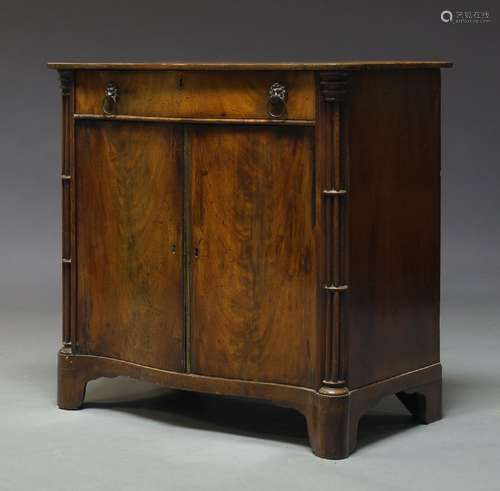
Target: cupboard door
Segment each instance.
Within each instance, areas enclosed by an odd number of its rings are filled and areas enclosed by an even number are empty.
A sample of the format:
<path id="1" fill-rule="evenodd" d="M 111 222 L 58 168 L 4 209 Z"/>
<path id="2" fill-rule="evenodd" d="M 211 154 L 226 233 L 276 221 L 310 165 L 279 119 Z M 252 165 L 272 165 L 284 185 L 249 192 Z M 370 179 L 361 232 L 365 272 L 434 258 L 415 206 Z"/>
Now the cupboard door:
<path id="1" fill-rule="evenodd" d="M 125 122 L 85 122 L 79 121 L 76 132 L 77 232 L 77 344 L 80 352 L 116 358 L 148 366 L 174 370 L 184 370 L 183 301 L 183 255 L 182 130 L 174 126 Z"/>
<path id="2" fill-rule="evenodd" d="M 317 257 L 315 237 L 316 195 L 312 128 L 286 127 L 198 126 L 188 130 L 191 174 L 190 186 L 192 223 L 190 350 L 192 371 L 204 375 L 307 386 L 314 386 L 317 345 Z"/>

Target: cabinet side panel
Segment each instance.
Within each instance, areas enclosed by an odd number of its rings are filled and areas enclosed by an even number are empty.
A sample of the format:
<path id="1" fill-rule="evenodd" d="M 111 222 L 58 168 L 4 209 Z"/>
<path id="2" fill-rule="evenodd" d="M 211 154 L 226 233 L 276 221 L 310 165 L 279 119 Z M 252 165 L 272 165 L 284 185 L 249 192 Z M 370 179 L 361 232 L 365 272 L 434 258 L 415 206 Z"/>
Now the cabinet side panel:
<path id="1" fill-rule="evenodd" d="M 190 129 L 192 178 L 191 183 L 193 230 L 191 341 L 192 368 L 194 373 L 247 380 L 276 382 L 309 387 L 316 385 L 317 309 L 316 206 L 314 146 L 314 134 L 311 128 L 288 128 L 208 127 L 199 126 Z"/>
<path id="2" fill-rule="evenodd" d="M 105 356 L 165 369 L 182 370 L 184 366 L 183 314 L 182 173 L 182 129 L 173 126 L 112 122 L 80 122 L 77 127 L 76 160 L 77 174 L 78 328 L 78 346 L 80 352 Z"/>
<path id="3" fill-rule="evenodd" d="M 440 70 L 361 72 L 351 76 L 352 90 L 350 113 L 350 192 L 349 221 L 350 225 L 349 268 L 350 273 L 348 342 L 349 348 L 349 387 L 358 387 L 439 361 L 440 231 Z"/>

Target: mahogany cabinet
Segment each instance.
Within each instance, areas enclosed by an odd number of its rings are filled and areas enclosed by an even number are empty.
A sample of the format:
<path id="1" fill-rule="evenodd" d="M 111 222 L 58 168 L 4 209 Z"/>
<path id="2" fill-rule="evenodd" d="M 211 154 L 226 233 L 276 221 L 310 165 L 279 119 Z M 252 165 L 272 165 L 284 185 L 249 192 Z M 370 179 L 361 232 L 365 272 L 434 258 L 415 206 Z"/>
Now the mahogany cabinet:
<path id="1" fill-rule="evenodd" d="M 297 409 L 305 416 L 314 453 L 325 458 L 344 458 L 355 448 L 358 420 L 380 398 L 394 393 L 417 419 L 426 424 L 441 417 L 441 369 L 439 351 L 440 206 L 440 69 L 451 65 L 443 62 L 353 62 L 349 63 L 284 64 L 100 64 L 50 63 L 59 72 L 62 90 L 63 346 L 59 353 L 58 404 L 64 410 L 81 407 L 87 381 L 100 377 L 130 376 L 178 389 L 253 398 Z"/>

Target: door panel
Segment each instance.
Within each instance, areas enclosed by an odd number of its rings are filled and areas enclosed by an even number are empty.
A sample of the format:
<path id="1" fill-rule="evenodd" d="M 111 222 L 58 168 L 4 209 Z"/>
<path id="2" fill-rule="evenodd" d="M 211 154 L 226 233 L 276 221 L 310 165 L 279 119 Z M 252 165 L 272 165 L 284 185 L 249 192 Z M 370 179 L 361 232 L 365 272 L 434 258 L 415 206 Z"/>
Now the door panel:
<path id="1" fill-rule="evenodd" d="M 315 212 L 313 133 L 312 128 L 270 127 L 217 127 L 197 126 L 189 130 L 191 178 L 190 189 L 193 225 L 192 229 L 191 280 L 191 364 L 193 372 L 206 375 L 249 380 L 268 381 L 314 387 L 317 334 L 317 300 L 315 232 L 314 218 Z"/>
<path id="2" fill-rule="evenodd" d="M 113 122 L 79 122 L 77 126 L 76 161 L 78 227 L 77 232 L 77 324 L 78 350 L 82 352 L 122 359 L 144 365 L 173 370 L 182 370 L 184 365 L 183 312 L 183 258 L 182 228 L 183 206 L 182 181 L 182 130 L 173 126 L 152 124 Z"/>

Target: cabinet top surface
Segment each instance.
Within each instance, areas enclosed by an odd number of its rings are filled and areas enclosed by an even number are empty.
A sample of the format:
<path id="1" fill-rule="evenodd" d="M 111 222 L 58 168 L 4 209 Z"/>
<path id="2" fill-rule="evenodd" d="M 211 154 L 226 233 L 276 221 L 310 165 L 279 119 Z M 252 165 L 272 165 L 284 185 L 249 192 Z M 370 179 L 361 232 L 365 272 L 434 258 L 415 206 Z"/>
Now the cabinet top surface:
<path id="1" fill-rule="evenodd" d="M 63 70 L 85 69 L 90 70 L 329 70 L 400 69 L 439 68 L 447 68 L 452 66 L 452 62 L 444 61 L 346 61 L 342 62 L 279 62 L 275 63 L 269 62 L 262 63 L 240 62 L 172 62 L 108 63 L 52 62 L 48 63 L 48 68 L 52 69 Z"/>

